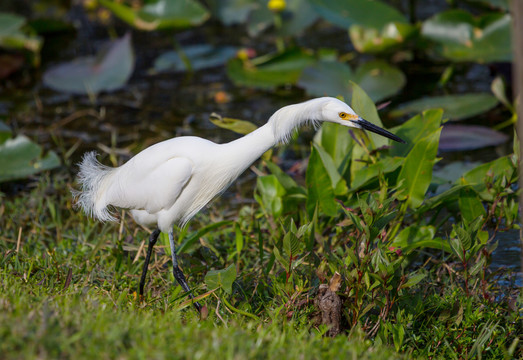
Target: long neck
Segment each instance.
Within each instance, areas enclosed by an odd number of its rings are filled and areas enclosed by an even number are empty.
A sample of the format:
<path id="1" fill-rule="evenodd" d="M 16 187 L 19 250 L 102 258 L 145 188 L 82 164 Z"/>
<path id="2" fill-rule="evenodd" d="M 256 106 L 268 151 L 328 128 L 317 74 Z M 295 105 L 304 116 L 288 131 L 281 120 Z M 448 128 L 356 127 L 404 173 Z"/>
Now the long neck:
<path id="1" fill-rule="evenodd" d="M 316 123 L 321 117 L 321 106 L 318 104 L 326 98 L 316 98 L 302 103 L 286 106 L 275 112 L 269 119 L 267 123 L 256 130 L 225 145 L 230 151 L 237 152 L 238 156 L 241 157 L 251 164 L 265 152 L 277 144 L 287 142 L 296 128 L 306 123 Z"/>

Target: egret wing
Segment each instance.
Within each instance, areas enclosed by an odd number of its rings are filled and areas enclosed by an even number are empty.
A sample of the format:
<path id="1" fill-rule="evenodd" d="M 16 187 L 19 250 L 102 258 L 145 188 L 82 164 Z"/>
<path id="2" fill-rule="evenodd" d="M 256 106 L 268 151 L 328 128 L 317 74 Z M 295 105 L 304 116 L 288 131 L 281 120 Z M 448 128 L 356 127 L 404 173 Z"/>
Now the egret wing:
<path id="1" fill-rule="evenodd" d="M 140 166 L 140 162 L 129 162 L 120 168 L 107 191 L 107 202 L 111 205 L 124 208 L 144 210 L 152 214 L 162 210 L 168 209 L 174 205 L 193 173 L 193 163 L 188 159 L 184 157 L 175 157 L 163 162 L 155 164 L 157 166 Z"/>

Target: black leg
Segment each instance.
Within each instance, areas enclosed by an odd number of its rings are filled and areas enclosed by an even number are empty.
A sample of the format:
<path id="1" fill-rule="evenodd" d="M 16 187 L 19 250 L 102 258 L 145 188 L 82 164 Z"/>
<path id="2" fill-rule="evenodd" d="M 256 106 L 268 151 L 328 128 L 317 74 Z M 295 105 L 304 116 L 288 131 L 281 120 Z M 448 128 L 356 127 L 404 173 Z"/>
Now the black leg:
<path id="1" fill-rule="evenodd" d="M 139 293 L 142 297 L 143 296 L 146 277 L 147 271 L 148 271 L 148 267 L 153 248 L 157 240 L 160 233 L 160 229 L 155 229 L 151 234 L 149 239 L 148 248 L 145 261 L 142 272 L 139 288 Z"/>
<path id="2" fill-rule="evenodd" d="M 174 234 L 172 228 L 169 232 L 169 237 L 172 256 L 173 268 L 173 274 L 175 278 L 185 292 L 187 292 L 190 298 L 195 299 L 188 285 L 185 277 L 181 269 L 179 268 L 177 258 L 176 252 L 176 248 L 174 242 Z M 202 306 L 196 301 L 192 303 L 198 311 L 201 312 Z"/>

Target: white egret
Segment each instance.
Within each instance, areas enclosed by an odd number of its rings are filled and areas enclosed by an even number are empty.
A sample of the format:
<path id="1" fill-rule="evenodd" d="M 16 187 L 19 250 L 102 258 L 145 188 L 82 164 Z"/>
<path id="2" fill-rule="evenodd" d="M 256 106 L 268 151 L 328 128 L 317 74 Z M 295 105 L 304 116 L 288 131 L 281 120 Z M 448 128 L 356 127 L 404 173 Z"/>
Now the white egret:
<path id="1" fill-rule="evenodd" d="M 115 217 L 110 210 L 114 207 L 129 209 L 136 223 L 148 226 L 153 225 L 158 228 L 150 235 L 148 249 L 140 283 L 140 295 L 142 295 L 148 266 L 153 247 L 156 242 L 160 232 L 168 232 L 173 264 L 173 275 L 185 291 L 193 298 L 183 273 L 178 266 L 173 229 L 174 224 L 184 225 L 201 209 L 218 194 L 225 190 L 235 179 L 266 151 L 277 144 L 286 142 L 297 127 L 306 123 L 332 122 L 351 128 L 365 129 L 399 142 L 405 142 L 393 134 L 361 118 L 345 103 L 335 98 L 323 97 L 281 108 L 270 117 L 267 123 L 251 133 L 229 143 L 219 144 L 198 137 L 186 136 L 169 139 L 146 148 L 120 167 L 112 168 L 99 163 L 94 152 L 85 154 L 79 168 L 78 180 L 82 189 L 73 193 L 77 202 L 87 214 L 102 221 L 114 221 Z M 200 310 L 200 305 L 195 301 L 196 308 Z"/>

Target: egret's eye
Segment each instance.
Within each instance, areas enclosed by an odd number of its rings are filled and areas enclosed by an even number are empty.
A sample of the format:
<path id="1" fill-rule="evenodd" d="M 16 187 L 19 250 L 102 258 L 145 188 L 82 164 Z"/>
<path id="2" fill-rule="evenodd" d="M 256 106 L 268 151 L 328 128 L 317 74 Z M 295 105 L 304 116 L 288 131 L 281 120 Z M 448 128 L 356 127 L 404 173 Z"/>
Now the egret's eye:
<path id="1" fill-rule="evenodd" d="M 358 118 L 358 116 L 353 114 L 349 114 L 345 112 L 341 112 L 340 111 L 339 116 L 342 120 L 357 120 Z"/>

